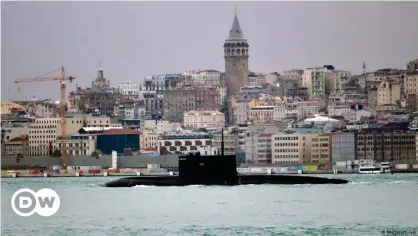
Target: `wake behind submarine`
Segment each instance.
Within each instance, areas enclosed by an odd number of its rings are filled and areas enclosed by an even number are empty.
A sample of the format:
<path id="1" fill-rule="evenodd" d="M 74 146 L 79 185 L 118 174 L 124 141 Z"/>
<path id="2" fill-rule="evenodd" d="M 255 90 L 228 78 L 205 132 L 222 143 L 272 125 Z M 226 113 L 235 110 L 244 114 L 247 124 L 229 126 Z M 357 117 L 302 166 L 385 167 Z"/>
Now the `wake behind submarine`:
<path id="1" fill-rule="evenodd" d="M 183 156 L 179 156 L 179 175 L 173 176 L 143 176 L 127 177 L 106 183 L 105 187 L 130 187 L 138 185 L 163 186 L 176 186 L 199 185 L 225 185 L 230 186 L 241 185 L 276 184 L 288 185 L 301 184 L 345 184 L 350 182 L 342 179 L 315 177 L 309 176 L 291 175 L 241 174 L 237 174 L 236 155 L 224 155 L 223 131 L 222 130 L 221 155 L 210 155 L 190 154 Z"/>

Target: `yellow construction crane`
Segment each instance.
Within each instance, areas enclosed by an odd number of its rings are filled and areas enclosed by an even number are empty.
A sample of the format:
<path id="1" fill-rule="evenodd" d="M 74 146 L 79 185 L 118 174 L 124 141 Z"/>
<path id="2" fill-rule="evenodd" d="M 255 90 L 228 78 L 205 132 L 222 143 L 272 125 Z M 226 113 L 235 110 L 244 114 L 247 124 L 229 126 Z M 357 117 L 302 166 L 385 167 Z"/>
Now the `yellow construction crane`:
<path id="1" fill-rule="evenodd" d="M 61 128 L 61 155 L 60 164 L 62 169 L 66 170 L 67 168 L 68 159 L 66 142 L 67 138 L 66 125 L 66 94 L 65 90 L 66 88 L 65 81 L 71 82 L 76 78 L 72 76 L 65 76 L 65 71 L 64 67 L 61 67 L 61 76 L 53 77 L 42 77 L 30 78 L 15 80 L 15 83 L 37 82 L 60 81 L 60 106 Z"/>

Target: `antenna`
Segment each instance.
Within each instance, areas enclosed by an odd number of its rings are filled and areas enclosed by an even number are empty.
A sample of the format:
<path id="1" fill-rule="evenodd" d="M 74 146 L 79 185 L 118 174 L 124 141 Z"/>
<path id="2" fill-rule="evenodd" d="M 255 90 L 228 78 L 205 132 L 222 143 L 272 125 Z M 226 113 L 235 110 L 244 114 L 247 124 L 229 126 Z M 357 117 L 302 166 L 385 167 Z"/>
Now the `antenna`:
<path id="1" fill-rule="evenodd" d="M 224 131 L 223 133 L 224 129 L 221 129 L 221 155 L 224 156 Z"/>
<path id="2" fill-rule="evenodd" d="M 237 4 L 235 4 L 235 15 L 237 15 Z"/>

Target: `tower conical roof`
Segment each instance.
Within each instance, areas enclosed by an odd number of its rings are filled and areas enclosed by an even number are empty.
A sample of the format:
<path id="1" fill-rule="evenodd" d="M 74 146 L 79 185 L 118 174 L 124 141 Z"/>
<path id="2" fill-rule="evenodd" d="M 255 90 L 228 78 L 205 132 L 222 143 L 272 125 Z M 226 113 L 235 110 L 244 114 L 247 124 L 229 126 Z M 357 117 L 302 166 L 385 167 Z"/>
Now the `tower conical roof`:
<path id="1" fill-rule="evenodd" d="M 235 13 L 235 15 L 232 27 L 229 35 L 228 40 L 237 40 L 244 39 L 244 36 L 242 30 L 241 30 L 237 15 Z"/>

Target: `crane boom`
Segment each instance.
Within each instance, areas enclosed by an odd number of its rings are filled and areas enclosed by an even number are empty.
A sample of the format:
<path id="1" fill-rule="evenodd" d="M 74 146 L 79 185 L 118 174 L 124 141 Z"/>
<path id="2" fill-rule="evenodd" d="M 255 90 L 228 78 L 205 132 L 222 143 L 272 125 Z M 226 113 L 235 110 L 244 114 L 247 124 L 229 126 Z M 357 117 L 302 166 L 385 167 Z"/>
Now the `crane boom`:
<path id="1" fill-rule="evenodd" d="M 50 77 L 32 78 L 28 78 L 15 80 L 15 83 L 37 82 L 60 81 L 60 106 L 61 128 L 61 155 L 60 162 L 61 168 L 65 170 L 67 169 L 68 157 L 66 142 L 67 138 L 66 121 L 66 107 L 65 109 L 66 101 L 66 91 L 65 93 L 66 87 L 64 81 L 68 80 L 70 82 L 76 78 L 72 76 L 65 76 L 65 71 L 64 67 L 61 67 L 61 76 L 57 77 Z"/>
<path id="2" fill-rule="evenodd" d="M 53 77 L 35 78 L 27 78 L 23 79 L 15 80 L 15 83 L 35 82 L 55 81 L 59 81 L 68 80 L 71 82 L 75 79 L 75 77 L 69 76 L 67 77 Z"/>

